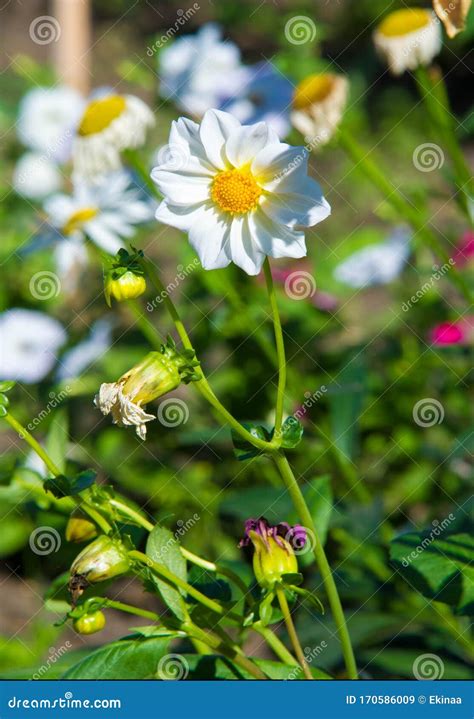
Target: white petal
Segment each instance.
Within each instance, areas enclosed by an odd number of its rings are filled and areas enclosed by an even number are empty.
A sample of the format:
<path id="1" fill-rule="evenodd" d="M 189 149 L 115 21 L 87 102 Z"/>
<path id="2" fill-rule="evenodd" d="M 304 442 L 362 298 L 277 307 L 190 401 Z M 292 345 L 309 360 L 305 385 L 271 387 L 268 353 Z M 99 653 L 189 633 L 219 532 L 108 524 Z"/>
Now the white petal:
<path id="1" fill-rule="evenodd" d="M 264 253 L 260 251 L 253 239 L 249 226 L 248 216 L 243 217 L 237 217 L 233 219 L 230 229 L 230 246 L 232 261 L 250 276 L 259 275 L 265 257 Z"/>
<path id="2" fill-rule="evenodd" d="M 225 153 L 225 144 L 233 131 L 239 128 L 240 124 L 238 120 L 228 113 L 216 110 L 208 110 L 205 114 L 202 121 L 200 129 L 200 137 L 208 159 L 215 167 L 221 170 L 225 169 L 227 165 L 227 159 Z"/>
<path id="3" fill-rule="evenodd" d="M 210 187 L 211 179 L 207 177 L 192 176 L 186 175 L 178 171 L 173 172 L 162 170 L 158 167 L 152 171 L 152 178 L 159 188 L 162 193 L 172 204 L 183 205 L 195 204 L 204 201 L 210 197 Z"/>
<path id="4" fill-rule="evenodd" d="M 163 201 L 158 208 L 155 216 L 158 221 L 184 231 L 188 231 L 195 222 L 203 205 L 194 205 L 190 207 L 186 206 L 176 206 Z"/>
<path id="5" fill-rule="evenodd" d="M 289 257 L 294 258 L 300 258 L 306 256 L 306 250 L 304 233 L 297 231 L 275 222 L 262 212 L 257 210 L 249 216 L 249 224 L 253 239 L 262 252 L 272 257 L 277 258 Z"/>
<path id="6" fill-rule="evenodd" d="M 331 211 L 329 205 L 323 196 L 319 184 L 310 178 L 305 178 L 306 182 L 301 187 L 303 192 L 272 193 L 265 196 L 260 204 L 261 209 L 271 218 L 279 223 L 292 226 L 297 225 L 312 226 L 328 217 Z"/>
<path id="7" fill-rule="evenodd" d="M 236 167 L 240 167 L 249 163 L 260 150 L 267 144 L 269 132 L 266 123 L 261 122 L 253 125 L 240 127 L 232 132 L 226 143 L 225 153 L 230 163 Z"/>
<path id="8" fill-rule="evenodd" d="M 211 169 L 211 165 L 208 163 L 204 148 L 199 133 L 199 125 L 190 119 L 181 117 L 177 121 L 173 121 L 171 128 L 169 140 L 169 144 L 172 149 L 175 146 L 180 148 L 190 156 L 195 157 L 207 167 Z"/>
<path id="9" fill-rule="evenodd" d="M 272 183 L 290 175 L 299 169 L 306 171 L 307 166 L 308 154 L 304 147 L 293 147 L 284 143 L 272 143 L 263 148 L 255 157 L 252 163 L 251 168 L 253 174 L 259 176 L 264 184 L 265 189 L 273 189 Z M 266 183 L 270 183 L 268 187 Z"/>
<path id="10" fill-rule="evenodd" d="M 86 231 L 91 240 L 100 248 L 111 254 L 116 254 L 124 245 L 123 243 L 116 233 L 110 230 L 99 221 L 92 221 L 87 223 Z"/>
<path id="11" fill-rule="evenodd" d="M 207 208 L 203 206 L 196 215 L 195 220 L 189 232 L 189 241 L 199 256 L 203 268 L 207 270 L 220 268 L 228 265 L 230 260 L 226 252 L 223 252 L 224 248 L 224 244 L 227 239 L 228 233 L 228 225 L 227 221 L 218 215 L 214 208 L 210 207 Z"/>

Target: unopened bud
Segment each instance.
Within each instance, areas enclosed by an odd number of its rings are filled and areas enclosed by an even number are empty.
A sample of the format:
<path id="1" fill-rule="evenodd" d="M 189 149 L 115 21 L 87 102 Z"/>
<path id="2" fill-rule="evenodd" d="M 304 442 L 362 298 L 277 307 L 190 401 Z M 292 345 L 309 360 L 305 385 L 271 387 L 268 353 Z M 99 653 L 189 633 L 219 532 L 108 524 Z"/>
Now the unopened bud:
<path id="1" fill-rule="evenodd" d="M 66 526 L 65 535 L 67 541 L 78 543 L 88 541 L 95 538 L 97 535 L 97 528 L 95 524 L 81 512 L 76 509 L 71 515 Z"/>

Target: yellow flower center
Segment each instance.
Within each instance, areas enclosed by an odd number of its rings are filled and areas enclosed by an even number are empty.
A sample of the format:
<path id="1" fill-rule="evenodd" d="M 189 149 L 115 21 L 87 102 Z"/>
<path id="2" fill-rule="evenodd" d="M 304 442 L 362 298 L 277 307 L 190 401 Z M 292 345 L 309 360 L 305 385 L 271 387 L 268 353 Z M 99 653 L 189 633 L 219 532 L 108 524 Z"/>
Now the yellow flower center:
<path id="1" fill-rule="evenodd" d="M 108 127 L 116 118 L 122 114 L 126 106 L 126 101 L 124 97 L 117 95 L 112 95 L 91 102 L 87 107 L 84 113 L 77 133 L 82 136 L 86 136 L 98 133 Z"/>
<path id="2" fill-rule="evenodd" d="M 405 8 L 393 12 L 386 16 L 380 24 L 378 28 L 379 32 L 387 37 L 391 37 L 402 36 L 416 31 L 429 25 L 432 20 L 432 14 L 430 10 L 419 8 Z"/>
<path id="3" fill-rule="evenodd" d="M 233 169 L 221 172 L 217 174 L 212 183 L 211 190 L 211 197 L 214 203 L 218 205 L 220 209 L 233 215 L 246 213 L 255 208 L 263 191 L 256 181 L 251 173 L 248 169 Z"/>
<path id="4" fill-rule="evenodd" d="M 334 84 L 334 76 L 331 74 L 312 74 L 297 85 L 293 99 L 293 105 L 296 110 L 304 109 L 316 103 L 321 102 L 327 98 L 333 90 Z"/>
<path id="5" fill-rule="evenodd" d="M 98 209 L 93 207 L 85 207 L 73 213 L 65 224 L 62 229 L 63 234 L 67 236 L 71 234 L 75 231 L 81 228 L 83 224 L 94 217 L 98 214 Z"/>

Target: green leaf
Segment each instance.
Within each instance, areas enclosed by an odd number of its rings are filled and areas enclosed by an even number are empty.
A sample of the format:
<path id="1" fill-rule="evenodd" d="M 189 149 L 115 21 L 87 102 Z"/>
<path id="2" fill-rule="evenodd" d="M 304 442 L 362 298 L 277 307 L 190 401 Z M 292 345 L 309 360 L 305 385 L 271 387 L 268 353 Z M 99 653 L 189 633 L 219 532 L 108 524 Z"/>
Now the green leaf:
<path id="1" fill-rule="evenodd" d="M 407 581 L 426 597 L 448 604 L 456 608 L 460 614 L 470 614 L 474 609 L 474 538 L 470 533 L 446 534 L 441 524 L 421 532 L 411 532 L 400 536 L 392 540 L 390 554 L 392 562 Z"/>
<path id="2" fill-rule="evenodd" d="M 46 448 L 48 453 L 61 472 L 65 474 L 66 466 L 66 456 L 69 438 L 68 437 L 68 417 L 65 409 L 61 409 L 55 412 L 53 419 L 46 441 Z"/>
<path id="3" fill-rule="evenodd" d="M 1 404 L 0 405 L 0 417 L 5 417 L 8 413 L 7 407 L 5 405 Z"/>
<path id="4" fill-rule="evenodd" d="M 231 433 L 234 446 L 235 457 L 241 462 L 259 455 L 262 454 L 262 450 L 256 448 L 249 442 L 245 440 L 232 428 Z M 241 423 L 243 427 L 255 437 L 264 441 L 270 441 L 271 436 L 267 429 L 263 425 L 259 425 L 248 423 Z"/>
<path id="5" fill-rule="evenodd" d="M 137 638 L 120 640 L 104 646 L 89 655 L 72 667 L 63 675 L 62 679 L 103 680 L 117 680 L 122 679 L 135 680 L 156 678 L 157 669 L 159 661 L 167 653 L 169 638 L 153 637 L 143 639 Z"/>
<path id="6" fill-rule="evenodd" d="M 262 600 L 259 605 L 259 616 L 261 621 L 264 626 L 266 626 L 271 623 L 273 612 L 272 603 L 275 596 L 273 592 L 269 592 Z"/>
<path id="7" fill-rule="evenodd" d="M 304 429 L 300 422 L 294 416 L 289 416 L 282 425 L 281 434 L 282 441 L 281 446 L 286 449 L 294 449 L 300 442 L 303 435 Z"/>
<path id="8" fill-rule="evenodd" d="M 4 393 L 9 391 L 14 387 L 16 383 L 13 381 L 1 381 L 0 384 L 0 393 Z"/>
<path id="9" fill-rule="evenodd" d="M 319 598 L 311 592 L 301 587 L 293 585 L 289 587 L 293 592 L 303 597 L 303 599 L 311 603 L 321 614 L 325 614 L 325 610 L 323 605 Z"/>
<path id="10" fill-rule="evenodd" d="M 146 548 L 146 554 L 155 562 L 163 565 L 183 580 L 187 582 L 187 572 L 186 561 L 181 553 L 179 543 L 173 534 L 166 528 L 159 526 L 155 526 L 148 538 Z M 165 603 L 179 619 L 184 620 L 185 616 L 183 608 L 183 598 L 184 592 L 176 590 L 168 584 L 153 575 L 153 580 L 157 587 Z"/>
<path id="11" fill-rule="evenodd" d="M 226 657 L 211 655 L 200 656 L 193 654 L 182 654 L 181 660 L 188 669 L 187 680 L 251 680 L 255 678 L 246 671 L 239 667 Z M 271 660 L 253 659 L 254 663 L 271 679 L 276 680 L 295 679 L 302 679 L 301 671 L 297 665 L 291 666 Z M 310 667 L 310 671 L 316 679 L 332 679 L 329 675 L 315 667 Z"/>
<path id="12" fill-rule="evenodd" d="M 92 485 L 95 481 L 97 475 L 93 469 L 83 471 L 71 478 L 61 475 L 47 479 L 44 483 L 44 489 L 52 493 L 57 498 L 61 498 L 69 496 L 75 496 Z"/>
<path id="13" fill-rule="evenodd" d="M 358 440 L 359 418 L 361 414 L 365 400 L 367 379 L 367 369 L 364 355 L 362 351 L 358 350 L 355 354 L 347 359 L 337 376 L 337 382 L 332 383 L 328 392 L 330 409 L 331 429 L 335 445 L 346 459 L 352 459 L 356 453 L 356 448 Z"/>
<path id="14" fill-rule="evenodd" d="M 302 573 L 293 573 L 289 574 L 283 574 L 281 578 L 283 584 L 292 586 L 293 585 L 297 586 L 301 584 L 304 579 Z"/>

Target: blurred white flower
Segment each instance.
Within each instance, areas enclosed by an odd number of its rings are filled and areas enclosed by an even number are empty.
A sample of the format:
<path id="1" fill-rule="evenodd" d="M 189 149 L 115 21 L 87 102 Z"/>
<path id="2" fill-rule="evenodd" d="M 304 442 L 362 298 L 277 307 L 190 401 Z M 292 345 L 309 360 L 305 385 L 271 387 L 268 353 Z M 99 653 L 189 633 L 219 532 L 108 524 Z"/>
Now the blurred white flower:
<path id="1" fill-rule="evenodd" d="M 354 288 L 360 288 L 392 282 L 400 274 L 410 254 L 410 235 L 404 228 L 398 228 L 385 242 L 373 244 L 355 252 L 335 268 L 333 275 L 340 282 Z"/>
<path id="2" fill-rule="evenodd" d="M 61 174 L 56 164 L 48 159 L 45 155 L 37 152 L 27 152 L 18 160 L 14 169 L 12 181 L 15 191 L 23 196 L 33 200 L 41 200 L 60 189 L 61 185 Z"/>
<path id="3" fill-rule="evenodd" d="M 87 247 L 80 233 L 76 233 L 68 238 L 63 237 L 54 245 L 54 255 L 56 263 L 56 270 L 61 282 L 62 287 L 64 292 L 71 294 L 77 289 L 82 271 L 88 264 L 88 254 Z"/>
<path id="4" fill-rule="evenodd" d="M 164 48 L 159 56 L 160 93 L 165 99 L 172 100 L 176 106 L 185 112 L 199 118 L 210 108 L 219 107 L 225 99 L 234 96 L 244 83 L 247 76 L 246 69 L 241 65 L 240 52 L 237 46 L 231 41 L 223 41 L 221 28 L 213 23 L 206 23 L 195 35 L 186 35 L 177 39 L 169 46 Z"/>
<path id="5" fill-rule="evenodd" d="M 172 158 L 161 163 L 152 172 L 152 177 L 165 197 L 156 214 L 157 220 L 189 233 L 189 241 L 198 254 L 204 269 L 222 268 L 233 262 L 250 275 L 258 275 L 266 256 L 299 258 L 306 255 L 304 228 L 317 224 L 330 214 L 330 208 L 317 182 L 307 176 L 308 155 L 303 148 L 293 147 L 281 142 L 275 132 L 264 122 L 244 127 L 230 114 L 215 110 L 208 110 L 200 126 L 184 117 L 173 123 L 170 136 L 170 145 L 178 150 L 184 161 L 177 167 Z"/>
<path id="6" fill-rule="evenodd" d="M 15 380 L 26 383 L 37 383 L 48 374 L 56 362 L 58 350 L 65 344 L 67 337 L 63 326 L 55 319 L 41 312 L 19 308 L 15 308 L 0 314 L 0 380 Z"/>
<path id="7" fill-rule="evenodd" d="M 85 101 L 78 92 L 66 86 L 60 86 L 52 88 L 45 88 L 41 87 L 30 90 L 23 98 L 20 104 L 17 130 L 20 141 L 29 148 L 44 154 L 46 158 L 59 163 L 67 161 L 70 155 L 73 135 L 76 126 L 83 109 Z"/>
<path id="8" fill-rule="evenodd" d="M 94 178 L 104 173 L 120 169 L 121 165 L 120 153 L 125 150 L 139 147 L 144 144 L 147 130 L 155 124 L 154 115 L 148 106 L 140 98 L 130 95 L 102 94 L 98 97 L 93 97 L 86 106 L 73 140 L 73 162 L 75 175 L 87 178 Z"/>
<path id="9" fill-rule="evenodd" d="M 403 8 L 394 11 L 385 16 L 374 32 L 373 39 L 375 47 L 380 56 L 386 61 L 392 74 L 399 75 L 408 70 L 413 70 L 420 66 L 428 65 L 441 50 L 442 42 L 442 35 L 439 21 L 431 10 L 426 8 Z"/>
<path id="10" fill-rule="evenodd" d="M 56 376 L 57 380 L 63 380 L 73 378 L 78 376 L 104 354 L 111 347 L 111 334 L 112 324 L 107 320 L 98 320 L 92 326 L 89 337 L 84 340 L 71 349 L 66 352 L 60 360 Z"/>
<path id="11" fill-rule="evenodd" d="M 344 76 L 331 73 L 312 74 L 305 78 L 296 88 L 293 99 L 293 107 L 291 115 L 292 124 L 309 142 L 324 145 L 330 140 L 340 122 L 347 102 L 348 92 L 348 81 Z"/>
<path id="12" fill-rule="evenodd" d="M 153 205 L 142 198 L 139 189 L 130 187 L 130 175 L 122 171 L 103 176 L 95 184 L 76 179 L 72 195 L 58 194 L 49 198 L 44 205 L 50 224 L 54 227 L 65 237 L 78 242 L 86 236 L 102 249 L 111 254 L 115 254 L 123 245 L 122 239 L 132 237 L 135 231 L 134 225 L 148 221 L 153 218 Z"/>

